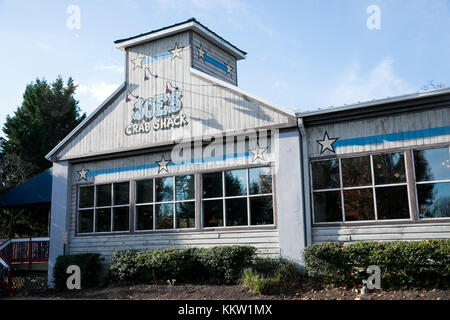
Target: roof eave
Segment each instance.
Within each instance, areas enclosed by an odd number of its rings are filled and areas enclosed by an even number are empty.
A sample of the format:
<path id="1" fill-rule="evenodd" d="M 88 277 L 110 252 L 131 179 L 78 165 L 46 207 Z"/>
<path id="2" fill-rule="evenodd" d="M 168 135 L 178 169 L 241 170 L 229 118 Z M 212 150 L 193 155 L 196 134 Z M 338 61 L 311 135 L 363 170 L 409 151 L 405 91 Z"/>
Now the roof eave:
<path id="1" fill-rule="evenodd" d="M 336 107 L 332 107 L 324 109 L 302 112 L 296 112 L 296 117 L 302 118 L 324 114 L 355 110 L 356 109 L 361 109 L 389 103 L 406 101 L 443 94 L 447 94 L 450 93 L 450 87 L 447 87 L 428 91 L 420 92 L 381 99 L 373 100 L 355 104 L 347 105 Z"/>
<path id="2" fill-rule="evenodd" d="M 129 47 L 134 46 L 178 33 L 189 30 L 192 30 L 206 37 L 215 44 L 234 56 L 238 61 L 246 58 L 246 52 L 242 51 L 231 45 L 212 32 L 202 25 L 195 21 L 188 21 L 188 22 L 178 25 L 140 36 L 116 43 L 115 47 L 123 51 L 125 51 Z"/>

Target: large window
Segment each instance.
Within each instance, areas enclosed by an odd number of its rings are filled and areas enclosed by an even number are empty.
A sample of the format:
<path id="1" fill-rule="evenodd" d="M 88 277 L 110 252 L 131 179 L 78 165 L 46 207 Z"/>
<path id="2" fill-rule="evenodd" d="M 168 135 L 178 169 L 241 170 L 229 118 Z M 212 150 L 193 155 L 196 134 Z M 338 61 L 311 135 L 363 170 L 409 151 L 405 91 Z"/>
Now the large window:
<path id="1" fill-rule="evenodd" d="M 261 167 L 257 168 L 243 169 L 209 173 L 202 174 L 202 221 L 203 227 L 245 226 L 254 225 L 265 225 L 274 223 L 273 214 L 272 183 L 271 167 Z"/>
<path id="2" fill-rule="evenodd" d="M 448 147 L 440 148 L 424 150 L 414 150 L 414 163 L 417 192 L 417 199 L 420 218 L 435 218 L 450 217 L 450 151 Z"/>
<path id="3" fill-rule="evenodd" d="M 129 231 L 129 193 L 130 191 L 129 182 L 120 182 L 122 183 L 104 184 L 93 186 L 80 186 L 79 191 L 78 220 L 78 233 L 99 233 L 106 232 Z"/>
<path id="4" fill-rule="evenodd" d="M 395 219 L 406 219 L 410 218 L 409 209 L 408 190 L 406 181 L 405 158 L 402 152 L 395 153 L 316 161 L 311 162 L 314 212 L 314 223 L 332 222 L 365 221 Z"/>
<path id="5" fill-rule="evenodd" d="M 184 229 L 191 228 L 195 228 L 195 182 L 194 175 L 187 175 L 183 176 L 167 177 L 136 181 L 136 206 L 135 210 L 136 214 L 136 230 Z"/>

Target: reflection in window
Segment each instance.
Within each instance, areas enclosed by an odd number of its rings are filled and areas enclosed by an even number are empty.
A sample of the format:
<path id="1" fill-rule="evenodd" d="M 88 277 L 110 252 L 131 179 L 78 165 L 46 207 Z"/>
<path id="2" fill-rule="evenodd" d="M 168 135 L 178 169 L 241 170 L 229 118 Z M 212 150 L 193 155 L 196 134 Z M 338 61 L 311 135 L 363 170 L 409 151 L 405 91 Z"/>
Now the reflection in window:
<path id="1" fill-rule="evenodd" d="M 414 150 L 414 161 L 415 169 L 417 194 L 420 218 L 435 218 L 450 217 L 450 156 L 449 147 L 424 150 Z"/>
<path id="2" fill-rule="evenodd" d="M 345 217 L 346 221 L 374 220 L 375 218 L 373 197 L 373 193 L 372 189 L 353 189 L 349 190 L 344 190 L 344 197 Z"/>
<path id="3" fill-rule="evenodd" d="M 315 222 L 337 222 L 342 221 L 341 193 L 340 191 L 331 191 L 329 192 L 320 192 L 314 193 L 314 210 Z"/>
<path id="4" fill-rule="evenodd" d="M 203 201 L 203 226 L 206 227 L 218 227 L 223 226 L 223 200 L 210 200 L 208 201 Z"/>
<path id="5" fill-rule="evenodd" d="M 268 194 L 272 193 L 272 178 L 271 171 L 269 167 L 262 167 L 258 168 L 249 168 L 249 178 L 250 194 Z"/>
<path id="6" fill-rule="evenodd" d="M 136 230 L 142 230 L 167 229 L 182 228 L 195 228 L 195 179 L 194 175 L 186 175 L 180 176 L 159 178 L 152 180 L 144 180 L 136 182 Z M 155 191 L 153 200 L 153 181 Z"/>
<path id="7" fill-rule="evenodd" d="M 81 186 L 79 190 L 78 215 L 78 233 L 106 232 L 119 231 L 129 231 L 129 182 L 106 184 L 91 186 Z"/>
<path id="8" fill-rule="evenodd" d="M 387 219 L 407 219 L 410 217 L 408 195 L 407 190 L 407 186 L 394 186 L 390 187 L 380 187 L 376 188 L 377 210 L 378 219 L 384 220 Z"/>
<path id="9" fill-rule="evenodd" d="M 423 184 L 417 184 L 417 189 L 419 209 L 419 218 L 435 218 L 450 217 L 450 181 L 445 183 Z"/>
<path id="10" fill-rule="evenodd" d="M 410 218 L 409 207 L 408 190 L 406 180 L 405 158 L 403 152 L 391 153 L 367 156 L 315 161 L 311 162 L 313 192 L 314 222 L 319 223 L 329 222 L 358 221 L 397 219 L 406 219 Z M 344 217 L 342 217 L 342 206 L 344 210 Z"/>
<path id="11" fill-rule="evenodd" d="M 270 167 L 263 167 L 259 168 L 255 168 L 234 170 L 214 173 L 207 173 L 202 175 L 203 187 L 202 193 L 203 197 L 202 202 L 202 222 L 204 227 L 241 226 L 256 225 L 273 224 L 272 182 L 271 171 Z M 226 185 L 222 191 L 222 185 Z"/>
<path id="12" fill-rule="evenodd" d="M 374 155 L 373 158 L 374 168 L 375 184 L 380 185 L 402 183 L 406 182 L 405 162 L 403 153 L 399 152 L 400 153 L 395 153 L 378 155 Z"/>
<path id="13" fill-rule="evenodd" d="M 318 161 L 312 163 L 312 171 L 313 187 L 315 190 L 326 189 L 332 189 L 340 187 L 339 162 L 338 160 L 328 160 L 326 161 Z"/>
<path id="14" fill-rule="evenodd" d="M 342 171 L 342 175 L 343 187 L 367 186 L 372 184 L 371 168 L 369 155 L 362 157 L 346 158 L 341 160 Z"/>
<path id="15" fill-rule="evenodd" d="M 414 150 L 414 158 L 416 181 L 425 181 L 446 180 L 450 179 L 450 160 L 449 147 L 443 148 L 424 150 Z"/>
<path id="16" fill-rule="evenodd" d="M 174 225 L 174 214 L 173 216 L 174 207 L 172 203 L 165 203 L 163 204 L 158 204 L 155 206 L 156 228 L 157 229 L 173 229 Z"/>

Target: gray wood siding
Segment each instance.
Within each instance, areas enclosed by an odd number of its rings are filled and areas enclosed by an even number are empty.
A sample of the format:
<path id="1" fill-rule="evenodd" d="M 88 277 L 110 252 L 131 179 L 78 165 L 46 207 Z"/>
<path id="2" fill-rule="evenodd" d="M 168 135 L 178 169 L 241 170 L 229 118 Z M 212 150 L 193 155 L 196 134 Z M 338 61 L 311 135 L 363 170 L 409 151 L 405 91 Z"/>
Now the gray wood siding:
<path id="1" fill-rule="evenodd" d="M 198 77 L 192 75 L 190 71 L 191 61 L 191 54 L 189 46 L 189 36 L 187 32 L 128 49 L 128 69 L 126 90 L 93 119 L 91 123 L 74 137 L 70 142 L 57 153 L 58 160 L 65 160 L 127 150 L 132 150 L 164 144 L 169 144 L 182 139 L 200 138 L 208 135 L 229 134 L 241 130 L 271 127 L 284 127 L 296 124 L 296 119 L 284 113 L 270 109 L 252 102 L 235 92 L 225 88 L 214 85 Z M 131 124 L 134 104 L 138 101 L 128 93 L 147 99 L 165 93 L 167 79 L 173 79 L 172 83 L 180 89 L 183 93 L 181 114 L 185 114 L 188 122 L 186 126 L 164 130 L 153 131 L 132 135 L 125 135 L 125 128 Z M 160 76 L 144 81 L 144 68 L 133 69 L 132 59 L 144 56 L 153 56 L 166 53 L 175 46 L 175 42 L 180 47 L 185 46 L 181 53 L 182 59 L 170 57 L 154 61 L 149 64 L 151 72 Z M 126 103 L 125 99 L 127 95 L 133 101 Z"/>
<path id="2" fill-rule="evenodd" d="M 192 67 L 218 78 L 224 81 L 226 81 L 234 85 L 237 85 L 237 62 L 235 58 L 231 55 L 225 52 L 202 37 L 194 32 L 193 35 L 192 48 L 193 52 L 192 57 Z M 232 66 L 232 70 L 231 74 L 227 74 L 227 72 L 208 62 L 198 57 L 198 49 L 200 46 L 203 49 L 207 55 L 220 62 L 223 64 L 228 64 Z"/>
<path id="3" fill-rule="evenodd" d="M 192 232 L 145 234 L 102 236 L 89 236 L 78 237 L 71 239 L 70 248 L 70 254 L 83 253 L 89 252 L 96 253 L 100 253 L 108 263 L 114 251 L 127 250 L 136 250 L 143 251 L 151 249 L 174 248 L 197 247 L 205 248 L 215 246 L 251 245 L 257 248 L 257 254 L 262 256 L 279 257 L 278 230 L 269 230 L 259 231 L 249 230 L 247 231 L 224 231 Z"/>
<path id="4" fill-rule="evenodd" d="M 450 239 L 450 222 L 440 222 L 436 221 L 436 223 L 425 223 L 381 225 L 361 226 L 324 227 L 312 227 L 312 235 L 313 243 L 318 243 L 332 241 L 340 241 L 347 242 L 369 240 L 383 241 L 400 240 L 414 240 L 437 239 Z"/>
<path id="5" fill-rule="evenodd" d="M 395 133 L 399 134 L 419 130 L 426 130 L 432 128 L 438 128 L 450 126 L 450 108 L 444 108 L 426 111 L 379 118 L 369 119 L 361 121 L 352 121 L 317 127 L 313 127 L 307 128 L 308 151 L 310 157 L 333 155 L 331 151 L 326 151 L 321 155 L 321 147 L 317 140 L 322 140 L 326 131 L 330 138 L 339 138 L 338 142 L 343 140 L 364 137 L 370 137 Z M 425 137 L 421 137 L 413 139 L 405 139 L 397 141 L 390 141 L 386 139 L 375 144 L 370 144 L 360 145 L 356 144 L 344 146 L 336 148 L 336 154 L 340 155 L 364 152 L 373 152 L 390 149 L 414 147 L 419 147 L 423 146 L 450 142 L 450 134 L 444 135 L 433 135 L 427 136 L 425 133 Z"/>

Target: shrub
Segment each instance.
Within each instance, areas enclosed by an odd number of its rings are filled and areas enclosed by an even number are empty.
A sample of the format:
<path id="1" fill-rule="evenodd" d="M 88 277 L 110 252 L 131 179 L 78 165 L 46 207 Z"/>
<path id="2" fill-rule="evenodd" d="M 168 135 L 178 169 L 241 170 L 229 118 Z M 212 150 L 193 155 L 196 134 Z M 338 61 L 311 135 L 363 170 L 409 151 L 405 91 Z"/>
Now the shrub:
<path id="1" fill-rule="evenodd" d="M 72 255 L 58 256 L 55 263 L 53 275 L 56 289 L 61 290 L 66 289 L 66 284 L 67 278 L 71 275 L 66 273 L 67 269 L 70 265 L 76 265 L 80 267 L 81 277 L 81 288 L 93 287 L 98 285 L 100 281 L 99 277 L 101 269 L 101 263 L 102 259 L 99 254 L 95 253 L 87 253 L 83 254 L 76 254 Z"/>
<path id="2" fill-rule="evenodd" d="M 164 282 L 168 279 L 175 279 L 182 282 L 194 282 L 203 281 L 232 283 L 239 279 L 244 269 L 249 266 L 254 258 L 256 250 L 254 247 L 246 246 L 228 246 L 230 247 L 194 248 L 177 249 L 173 248 L 149 250 L 145 252 L 128 251 L 116 252 L 113 255 L 110 268 L 113 279 L 140 282 Z"/>
<path id="3" fill-rule="evenodd" d="M 292 262 L 286 262 L 279 259 L 272 259 L 265 258 L 261 259 L 257 259 L 251 268 L 246 268 L 243 273 L 241 279 L 244 284 L 254 291 L 260 294 L 265 294 L 272 293 L 277 290 L 283 291 L 296 285 L 300 279 L 300 274 Z"/>
<path id="4" fill-rule="evenodd" d="M 411 287 L 443 286 L 447 288 L 450 284 L 450 240 L 426 240 L 422 241 L 412 241 L 374 242 L 376 241 L 358 242 L 346 245 L 341 242 L 335 242 L 315 244 L 305 249 L 303 255 L 307 271 L 309 276 L 319 278 L 323 283 L 334 285 L 352 285 L 361 284 L 363 279 L 367 279 L 369 275 L 365 271 L 369 265 L 377 265 L 381 270 L 381 283 L 383 288 L 398 287 L 406 288 Z"/>

